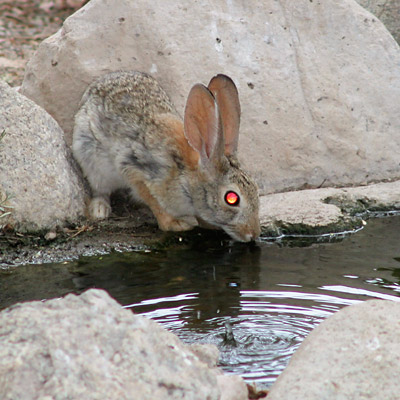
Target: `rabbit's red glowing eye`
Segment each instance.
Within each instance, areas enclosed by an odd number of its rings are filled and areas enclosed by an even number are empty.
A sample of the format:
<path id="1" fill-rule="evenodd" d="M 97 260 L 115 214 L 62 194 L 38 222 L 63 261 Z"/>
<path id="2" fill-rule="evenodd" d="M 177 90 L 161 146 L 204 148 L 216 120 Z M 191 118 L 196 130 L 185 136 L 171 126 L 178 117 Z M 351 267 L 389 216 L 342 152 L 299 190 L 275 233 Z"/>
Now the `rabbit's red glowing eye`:
<path id="1" fill-rule="evenodd" d="M 232 191 L 228 191 L 225 195 L 225 200 L 227 204 L 232 206 L 236 206 L 239 204 L 240 200 L 240 198 L 238 194 Z"/>

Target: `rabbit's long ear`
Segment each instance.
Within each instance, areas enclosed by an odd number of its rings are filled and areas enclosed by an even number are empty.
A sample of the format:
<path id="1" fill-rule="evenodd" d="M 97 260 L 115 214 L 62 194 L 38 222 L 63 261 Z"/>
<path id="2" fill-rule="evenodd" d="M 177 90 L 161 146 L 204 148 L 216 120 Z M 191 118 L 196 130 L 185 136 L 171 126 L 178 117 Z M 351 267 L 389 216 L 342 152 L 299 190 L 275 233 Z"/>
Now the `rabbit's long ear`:
<path id="1" fill-rule="evenodd" d="M 198 84 L 193 86 L 189 94 L 185 108 L 184 123 L 184 133 L 189 143 L 195 150 L 199 152 L 201 159 L 203 163 L 212 160 L 218 159 L 224 154 L 224 142 L 218 106 L 211 92 L 204 85 Z"/>
<path id="2" fill-rule="evenodd" d="M 225 154 L 230 155 L 236 153 L 238 145 L 238 141 L 240 121 L 240 115 L 241 111 L 238 93 L 236 86 L 232 80 L 232 79 L 225 75 L 219 74 L 212 78 L 207 88 L 213 93 L 219 108 L 223 127 L 225 146 Z"/>

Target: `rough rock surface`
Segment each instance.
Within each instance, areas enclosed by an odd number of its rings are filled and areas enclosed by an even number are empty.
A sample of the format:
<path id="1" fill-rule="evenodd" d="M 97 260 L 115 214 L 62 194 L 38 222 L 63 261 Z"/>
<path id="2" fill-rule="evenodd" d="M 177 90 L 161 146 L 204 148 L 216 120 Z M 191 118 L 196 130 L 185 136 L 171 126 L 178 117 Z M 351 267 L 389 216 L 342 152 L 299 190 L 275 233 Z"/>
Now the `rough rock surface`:
<path id="1" fill-rule="evenodd" d="M 349 222 L 351 215 L 367 213 L 375 210 L 384 211 L 400 209 L 400 181 L 396 181 L 350 188 L 337 188 L 313 189 L 267 195 L 260 198 L 260 221 L 264 231 L 270 232 L 285 228 L 292 233 L 301 230 L 325 233 L 350 228 L 353 224 Z"/>
<path id="2" fill-rule="evenodd" d="M 377 300 L 372 300 L 355 305 L 347 307 L 336 313 L 323 322 L 309 334 L 291 359 L 288 366 L 273 385 L 268 396 L 268 400 L 313 400 L 366 399 L 377 400 L 398 398 L 398 383 L 400 359 L 400 304 L 396 302 Z"/>
<path id="3" fill-rule="evenodd" d="M 397 0 L 357 0 L 357 2 L 380 19 L 391 33 L 397 42 L 400 43 L 400 2 Z"/>
<path id="4" fill-rule="evenodd" d="M 305 227 L 314 228 L 336 224 L 344 217 L 340 208 L 332 204 L 327 204 L 323 201 L 328 197 L 340 193 L 340 189 L 312 189 L 295 192 L 279 193 L 260 197 L 260 218 L 261 226 L 265 227 L 269 227 L 284 225 L 301 225 Z"/>
<path id="5" fill-rule="evenodd" d="M 70 144 L 73 118 L 83 91 L 94 78 L 109 71 L 135 69 L 152 73 L 170 94 L 179 111 L 183 111 L 185 99 L 190 88 L 196 82 L 206 83 L 214 74 L 222 72 L 231 76 L 237 84 L 242 104 L 242 130 L 239 153 L 244 164 L 257 179 L 262 193 L 310 187 L 353 185 L 399 177 L 400 127 L 400 50 L 396 42 L 379 20 L 352 0 L 340 0 L 332 2 L 306 1 L 235 2 L 200 0 L 187 7 L 177 0 L 169 1 L 93 0 L 66 20 L 61 30 L 43 42 L 28 65 L 21 91 L 43 107 L 63 126 Z"/>
<path id="6" fill-rule="evenodd" d="M 0 131 L 4 135 L 0 142 L 0 201 L 9 196 L 7 206 L 13 207 L 3 210 L 10 214 L 0 219 L 0 226 L 9 223 L 21 230 L 33 230 L 51 228 L 68 220 L 75 220 L 84 212 L 83 189 L 75 172 L 70 163 L 71 157 L 63 136 L 63 132 L 54 119 L 44 110 L 36 104 L 10 87 L 5 83 L 0 81 Z"/>
<path id="7" fill-rule="evenodd" d="M 69 295 L 64 298 L 44 302 L 34 302 L 17 305 L 0 312 L 0 386 L 3 399 L 111 399 L 181 399 L 218 400 L 221 394 L 218 384 L 220 372 L 201 361 L 197 355 L 200 351 L 198 346 L 194 352 L 174 335 L 168 332 L 154 322 L 124 309 L 103 291 L 91 290 L 80 296 Z M 230 384 L 243 393 L 244 383 L 233 378 Z M 215 363 L 208 348 L 205 357 L 209 364 Z M 222 399 L 229 400 L 223 394 Z M 244 400 L 246 396 L 236 399 Z"/>

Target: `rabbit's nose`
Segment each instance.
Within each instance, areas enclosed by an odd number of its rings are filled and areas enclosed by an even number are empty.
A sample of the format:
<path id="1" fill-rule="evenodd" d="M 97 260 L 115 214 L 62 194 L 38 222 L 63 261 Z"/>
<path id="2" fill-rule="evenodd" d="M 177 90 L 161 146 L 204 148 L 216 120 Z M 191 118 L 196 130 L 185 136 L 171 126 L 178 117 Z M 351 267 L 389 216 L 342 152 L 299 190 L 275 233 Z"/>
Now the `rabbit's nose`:
<path id="1" fill-rule="evenodd" d="M 244 239 L 245 242 L 249 242 L 255 240 L 254 235 L 253 235 L 249 233 L 247 234 L 245 234 Z"/>
<path id="2" fill-rule="evenodd" d="M 243 237 L 245 242 L 248 242 L 256 240 L 260 235 L 261 231 L 259 226 L 258 226 L 254 228 L 250 228 L 245 232 L 243 233 Z"/>
<path id="3" fill-rule="evenodd" d="M 251 239 L 249 240 L 255 240 L 260 236 L 261 232 L 260 223 L 258 217 L 254 222 L 250 228 Z"/>
<path id="4" fill-rule="evenodd" d="M 242 241 L 247 242 L 248 242 L 256 240 L 259 235 L 249 233 L 244 235 L 244 240 Z"/>
<path id="5" fill-rule="evenodd" d="M 249 241 L 253 241 L 257 239 L 260 235 L 260 230 L 256 230 L 258 231 L 255 231 L 251 234 L 250 239 Z"/>

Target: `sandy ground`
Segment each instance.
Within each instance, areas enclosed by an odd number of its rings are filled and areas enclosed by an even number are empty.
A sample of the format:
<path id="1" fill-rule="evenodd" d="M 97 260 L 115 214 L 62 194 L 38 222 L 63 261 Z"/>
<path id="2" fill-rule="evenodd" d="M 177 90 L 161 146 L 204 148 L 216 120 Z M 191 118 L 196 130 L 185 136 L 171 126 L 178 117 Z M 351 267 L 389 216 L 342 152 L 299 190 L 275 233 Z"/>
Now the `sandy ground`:
<path id="1" fill-rule="evenodd" d="M 25 65 L 37 48 L 42 40 L 55 33 L 61 26 L 64 20 L 76 10 L 77 8 L 69 7 L 61 1 L 27 0 L 0 0 L 0 78 L 12 86 L 19 86 L 22 82 L 24 74 Z"/>

